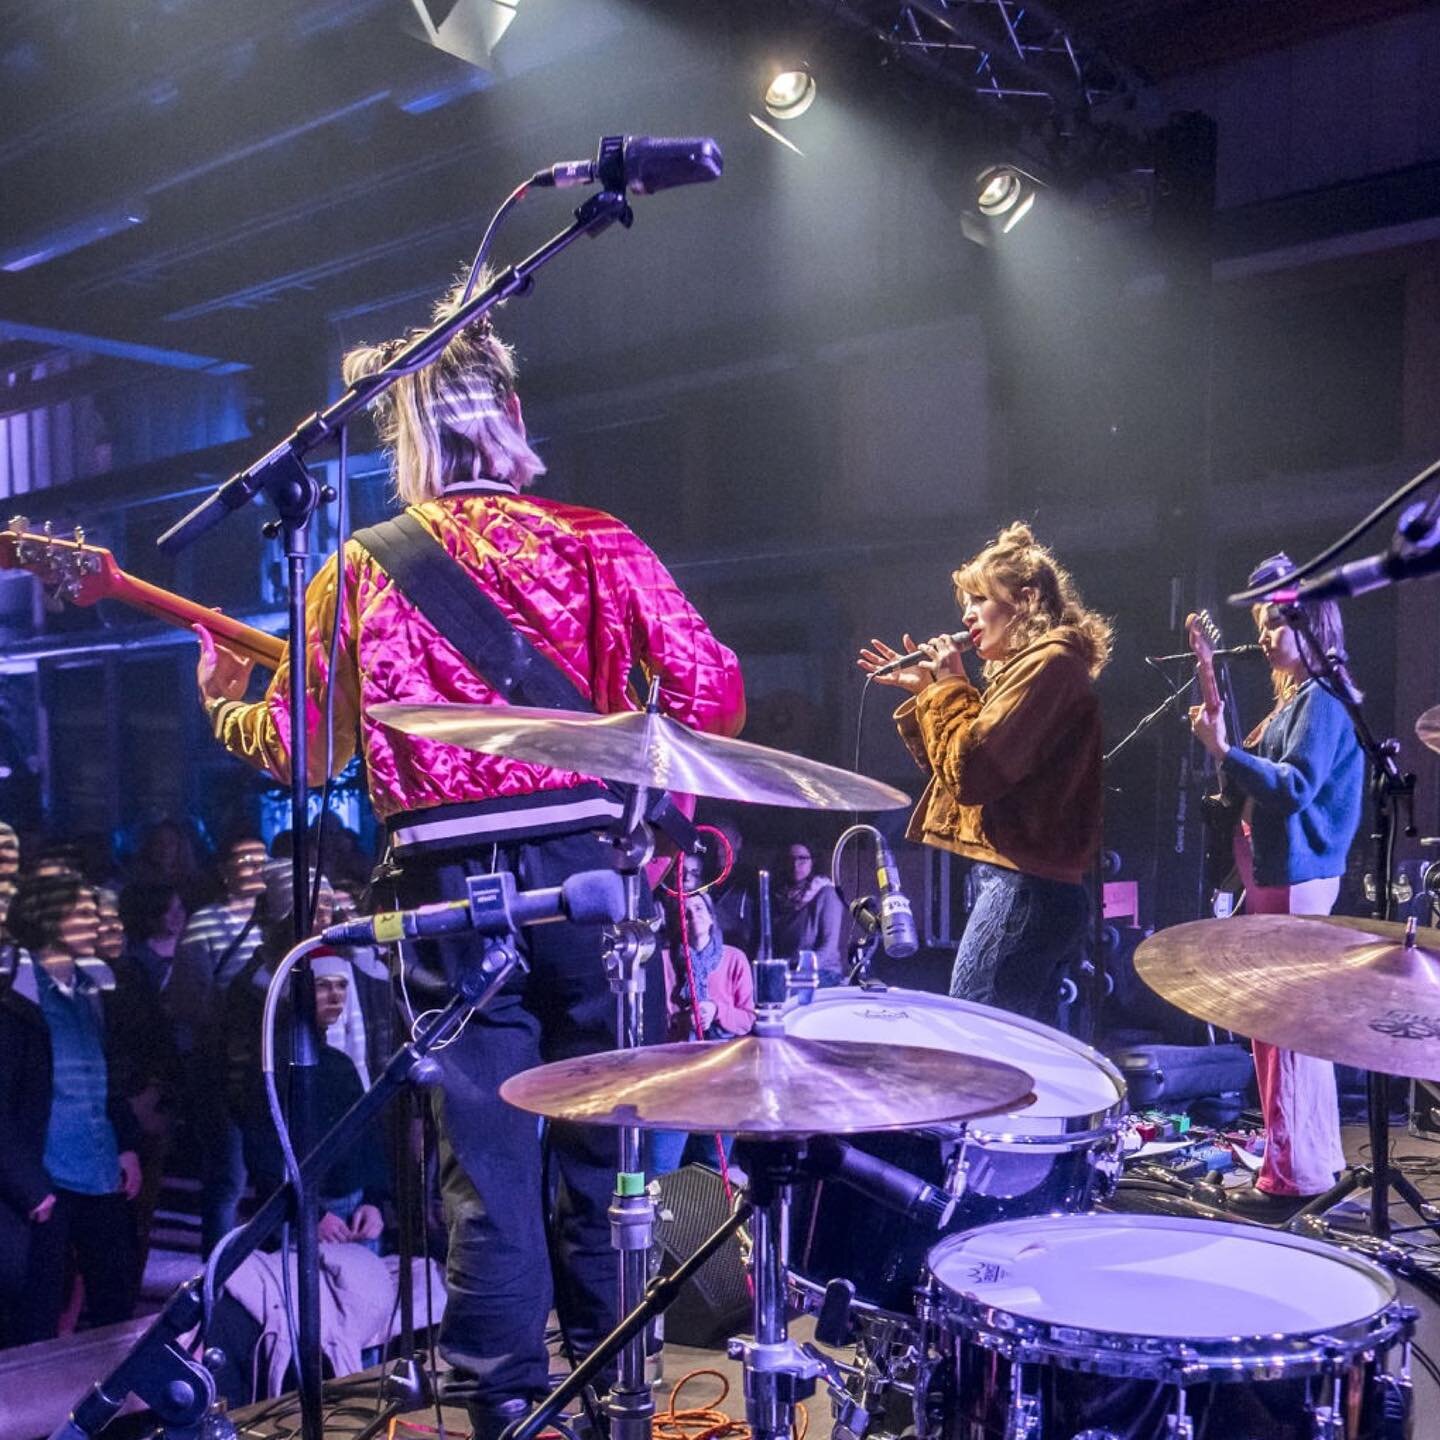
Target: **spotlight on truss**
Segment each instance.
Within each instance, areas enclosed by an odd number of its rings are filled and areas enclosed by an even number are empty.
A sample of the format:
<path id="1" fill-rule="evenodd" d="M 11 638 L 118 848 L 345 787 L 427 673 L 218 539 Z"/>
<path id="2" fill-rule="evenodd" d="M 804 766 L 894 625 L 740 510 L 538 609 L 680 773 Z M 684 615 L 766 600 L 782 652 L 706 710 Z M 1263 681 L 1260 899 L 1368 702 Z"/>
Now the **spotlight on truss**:
<path id="1" fill-rule="evenodd" d="M 973 194 L 962 215 L 962 229 L 967 238 L 981 245 L 991 244 L 996 236 L 1009 233 L 1031 212 L 1042 189 L 1048 188 L 1045 182 L 1017 166 L 1008 163 L 985 166 L 975 177 Z"/>
<path id="2" fill-rule="evenodd" d="M 520 0 L 409 0 L 427 40 L 434 46 L 486 71 L 493 69 L 493 51 L 516 15 Z"/>
<path id="3" fill-rule="evenodd" d="M 817 95 L 817 84 L 807 62 L 796 66 L 788 66 L 777 69 L 768 85 L 763 98 L 764 108 L 771 117 L 782 122 L 797 119 L 811 107 Z"/>

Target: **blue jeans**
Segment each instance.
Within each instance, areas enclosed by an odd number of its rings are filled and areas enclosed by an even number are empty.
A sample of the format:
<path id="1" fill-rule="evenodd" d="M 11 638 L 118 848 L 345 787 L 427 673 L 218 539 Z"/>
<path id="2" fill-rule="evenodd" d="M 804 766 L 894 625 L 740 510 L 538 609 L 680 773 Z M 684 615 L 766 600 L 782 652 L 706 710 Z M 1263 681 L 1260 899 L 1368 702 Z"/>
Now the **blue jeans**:
<path id="1" fill-rule="evenodd" d="M 1068 967 L 1081 961 L 1090 920 L 1090 898 L 1084 886 L 1044 879 L 982 862 L 974 862 L 967 881 L 970 914 L 956 954 L 950 987 L 950 996 L 994 1006 L 1050 1024 L 1056 1022 L 1061 983 Z"/>
<path id="2" fill-rule="evenodd" d="M 671 1173 L 681 1168 L 687 1159 L 717 1169 L 719 1164 L 713 1134 L 692 1134 L 681 1131 L 651 1131 L 646 1135 L 645 1167 L 647 1175 L 652 1177 Z M 725 1155 L 728 1161 L 734 1141 L 733 1135 L 723 1135 L 722 1142 Z"/>

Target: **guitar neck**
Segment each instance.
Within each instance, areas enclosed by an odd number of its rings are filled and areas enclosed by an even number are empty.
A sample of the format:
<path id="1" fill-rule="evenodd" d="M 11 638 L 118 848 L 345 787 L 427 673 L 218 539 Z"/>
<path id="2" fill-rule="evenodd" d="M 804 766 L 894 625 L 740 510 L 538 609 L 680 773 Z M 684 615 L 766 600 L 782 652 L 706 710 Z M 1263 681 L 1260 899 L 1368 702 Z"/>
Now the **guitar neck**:
<path id="1" fill-rule="evenodd" d="M 272 671 L 278 668 L 286 652 L 285 640 L 255 628 L 179 595 L 120 571 L 110 593 L 111 597 L 156 618 L 182 628 L 201 624 L 228 647 Z"/>

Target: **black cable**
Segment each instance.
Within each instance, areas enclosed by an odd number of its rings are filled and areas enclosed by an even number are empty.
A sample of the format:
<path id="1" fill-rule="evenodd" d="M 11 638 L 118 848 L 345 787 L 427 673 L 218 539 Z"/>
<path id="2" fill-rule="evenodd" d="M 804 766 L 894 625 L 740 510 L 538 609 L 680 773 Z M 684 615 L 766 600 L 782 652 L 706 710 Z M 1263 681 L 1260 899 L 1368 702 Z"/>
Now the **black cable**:
<path id="1" fill-rule="evenodd" d="M 345 551 L 348 532 L 348 483 L 349 437 L 348 426 L 342 425 L 338 433 L 339 449 L 337 473 L 335 559 L 336 565 L 335 604 L 330 641 L 325 704 L 325 766 L 315 850 L 310 910 L 312 916 L 316 913 L 320 893 L 327 824 L 333 787 L 335 693 L 340 631 L 343 623 L 345 596 Z"/>

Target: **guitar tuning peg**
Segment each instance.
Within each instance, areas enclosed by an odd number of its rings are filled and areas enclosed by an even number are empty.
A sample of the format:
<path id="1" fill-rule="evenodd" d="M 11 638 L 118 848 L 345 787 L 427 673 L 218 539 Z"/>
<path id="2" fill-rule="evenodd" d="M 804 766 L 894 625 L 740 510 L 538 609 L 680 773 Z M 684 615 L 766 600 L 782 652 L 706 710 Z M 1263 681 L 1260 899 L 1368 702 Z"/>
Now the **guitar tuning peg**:
<path id="1" fill-rule="evenodd" d="M 48 520 L 43 523 L 43 533 L 47 539 L 53 538 L 53 522 Z"/>
<path id="2" fill-rule="evenodd" d="M 77 545 L 83 545 L 85 541 L 85 531 L 83 526 L 77 524 L 73 529 L 73 539 Z"/>
<path id="3" fill-rule="evenodd" d="M 18 513 L 11 517 L 8 523 L 8 528 L 15 532 L 27 532 L 30 528 L 30 523 L 28 519 L 25 515 Z"/>

